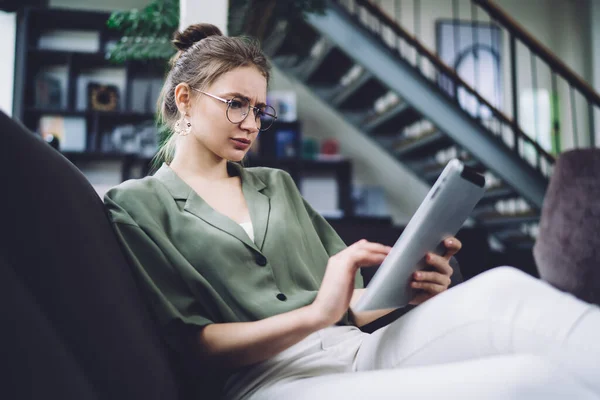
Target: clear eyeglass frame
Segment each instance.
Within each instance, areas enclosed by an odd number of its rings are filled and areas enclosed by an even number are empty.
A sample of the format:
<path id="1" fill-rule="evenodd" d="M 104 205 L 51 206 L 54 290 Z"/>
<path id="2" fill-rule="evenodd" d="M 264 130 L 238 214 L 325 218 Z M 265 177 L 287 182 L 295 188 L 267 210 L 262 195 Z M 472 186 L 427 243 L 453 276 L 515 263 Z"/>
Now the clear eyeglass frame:
<path id="1" fill-rule="evenodd" d="M 275 110 L 272 106 L 266 105 L 263 107 L 256 107 L 251 105 L 248 99 L 236 96 L 228 100 L 204 91 L 192 87 L 193 90 L 203 94 L 221 102 L 227 105 L 226 116 L 229 121 L 234 124 L 239 124 L 243 122 L 252 111 L 254 114 L 256 123 L 258 128 L 261 132 L 269 129 L 277 119 L 277 115 Z"/>

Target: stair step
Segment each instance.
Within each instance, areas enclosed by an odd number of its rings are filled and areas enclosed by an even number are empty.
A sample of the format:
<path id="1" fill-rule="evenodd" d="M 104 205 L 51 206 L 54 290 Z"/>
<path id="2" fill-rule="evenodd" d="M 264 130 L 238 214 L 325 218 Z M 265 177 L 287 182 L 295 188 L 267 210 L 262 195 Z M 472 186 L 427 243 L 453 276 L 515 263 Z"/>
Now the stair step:
<path id="1" fill-rule="evenodd" d="M 512 226 L 518 226 L 522 224 L 536 223 L 539 222 L 540 217 L 537 211 L 532 210 L 528 212 L 510 215 L 502 214 L 494 211 L 481 213 L 477 215 L 477 220 L 483 225 L 491 230 L 500 231 Z"/>
<path id="2" fill-rule="evenodd" d="M 428 132 L 417 138 L 412 138 L 404 139 L 397 144 L 395 148 L 394 153 L 397 157 L 402 159 L 417 158 L 425 155 L 429 155 L 434 153 L 438 150 L 442 149 L 450 145 L 453 142 L 443 133 L 437 129 Z"/>
<path id="3" fill-rule="evenodd" d="M 373 132 L 373 134 L 380 135 L 396 135 L 402 132 L 405 128 L 422 119 L 422 115 L 414 108 L 410 106 L 408 106 L 403 110 L 377 127 Z"/>
<path id="4" fill-rule="evenodd" d="M 369 111 L 370 110 L 355 110 L 353 111 L 342 111 L 341 113 L 346 121 L 353 126 L 358 130 L 360 130 L 361 120 L 362 122 L 367 115 L 368 115 Z"/>
<path id="5" fill-rule="evenodd" d="M 362 130 L 377 135 L 395 135 L 401 132 L 407 126 L 415 122 L 421 118 L 421 115 L 407 103 L 403 101 L 399 101 L 398 103 L 390 107 L 382 113 L 372 112 L 363 123 Z"/>
<path id="6" fill-rule="evenodd" d="M 523 234 L 517 234 L 513 236 L 508 236 L 500 241 L 508 247 L 522 249 L 526 250 L 527 249 L 532 249 L 535 244 L 535 239 L 529 235 Z"/>
<path id="7" fill-rule="evenodd" d="M 283 70 L 288 74 L 293 74 L 293 68 L 297 66 L 300 60 L 297 54 L 287 54 L 285 55 L 277 55 L 272 57 L 271 61 L 276 65 Z"/>
<path id="8" fill-rule="evenodd" d="M 373 111 L 363 122 L 362 127 L 363 131 L 371 132 L 375 129 L 380 125 L 386 122 L 397 115 L 402 113 L 408 109 L 410 105 L 403 101 L 399 100 L 396 104 L 390 107 L 385 111 L 380 113 Z"/>
<path id="9" fill-rule="evenodd" d="M 351 59 L 337 47 L 333 46 L 324 56 L 321 62 L 317 64 L 315 69 L 311 73 L 307 81 L 309 84 L 330 85 L 337 85 L 345 74 L 355 65 L 353 60 Z"/>
<path id="10" fill-rule="evenodd" d="M 310 53 L 315 43 L 321 38 L 321 34 L 309 25 L 302 22 L 294 24 L 293 30 L 286 38 L 286 42 L 282 47 L 282 51 L 284 45 L 288 47 L 290 51 L 299 56 L 302 61 L 310 56 Z"/>
<path id="11" fill-rule="evenodd" d="M 532 248 L 535 243 L 535 238 L 528 234 L 523 232 L 518 228 L 513 229 L 509 229 L 498 231 L 494 233 L 494 237 L 500 241 L 505 245 L 513 248 L 528 249 Z"/>
<path id="12" fill-rule="evenodd" d="M 340 85 L 338 89 L 334 92 L 330 100 L 330 101 L 334 106 L 338 107 L 350 97 L 354 93 L 374 78 L 372 74 L 366 71 L 364 71 L 361 75 L 349 84 L 345 86 Z"/>
<path id="13" fill-rule="evenodd" d="M 324 62 L 324 61 L 334 48 L 334 44 L 328 40 L 323 38 L 314 45 L 320 47 L 317 54 L 299 63 L 295 69 L 294 67 L 294 72 L 298 79 L 303 82 L 306 82 Z"/>
<path id="14" fill-rule="evenodd" d="M 341 90 L 340 94 L 333 99 L 333 104 L 339 108 L 345 110 L 351 110 L 373 108 L 375 101 L 388 92 L 388 88 L 372 75 L 368 73 L 366 75 L 362 75 L 342 89 Z"/>
<path id="15" fill-rule="evenodd" d="M 262 45 L 262 49 L 268 56 L 272 57 L 281 49 L 284 42 L 286 38 L 289 33 L 289 25 L 287 21 L 279 21 L 275 26 L 273 30 L 269 36 L 264 40 Z"/>
<path id="16" fill-rule="evenodd" d="M 312 84 L 307 86 L 319 97 L 324 101 L 328 103 L 333 95 L 336 91 L 336 87 L 335 87 L 331 85 L 320 85 Z"/>
<path id="17" fill-rule="evenodd" d="M 504 199 L 517 196 L 517 194 L 513 189 L 503 184 L 498 186 L 492 187 L 487 189 L 483 197 L 478 204 L 485 204 L 492 203 Z"/>

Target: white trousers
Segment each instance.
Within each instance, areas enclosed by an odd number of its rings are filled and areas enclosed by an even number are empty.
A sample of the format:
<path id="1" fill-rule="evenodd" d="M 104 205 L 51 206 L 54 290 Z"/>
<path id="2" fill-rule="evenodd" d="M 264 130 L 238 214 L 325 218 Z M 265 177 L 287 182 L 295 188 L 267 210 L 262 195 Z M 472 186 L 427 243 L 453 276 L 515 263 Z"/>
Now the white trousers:
<path id="1" fill-rule="evenodd" d="M 483 399 L 600 399 L 600 308 L 581 301 L 511 267 L 500 267 L 486 272 L 427 301 L 391 324 L 371 334 L 362 333 L 357 327 L 335 326 L 313 333 L 302 341 L 266 361 L 240 371 L 229 380 L 226 389 L 226 398 L 250 400 L 281 399 L 289 400 L 302 399 Z"/>

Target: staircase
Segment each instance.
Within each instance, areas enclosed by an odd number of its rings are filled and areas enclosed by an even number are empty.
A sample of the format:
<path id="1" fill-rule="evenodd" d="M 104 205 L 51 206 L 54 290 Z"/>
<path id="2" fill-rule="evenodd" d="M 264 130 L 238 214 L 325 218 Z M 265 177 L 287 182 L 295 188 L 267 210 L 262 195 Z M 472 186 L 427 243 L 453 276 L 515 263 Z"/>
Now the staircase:
<path id="1" fill-rule="evenodd" d="M 456 157 L 486 175 L 487 193 L 472 215 L 474 223 L 486 228 L 493 242 L 507 249 L 529 249 L 534 243 L 545 191 L 555 158 L 521 130 L 518 124 L 488 102 L 436 56 L 374 4 L 365 0 L 350 1 L 329 1 L 325 14 L 311 14 L 304 20 L 277 23 L 263 44 L 264 50 L 279 68 L 305 85 L 357 128 L 408 167 L 425 182 L 432 184 L 450 158 Z M 477 115 L 467 112 L 458 102 L 458 87 L 485 112 Z M 444 89 L 449 83 L 456 89 L 451 92 Z"/>

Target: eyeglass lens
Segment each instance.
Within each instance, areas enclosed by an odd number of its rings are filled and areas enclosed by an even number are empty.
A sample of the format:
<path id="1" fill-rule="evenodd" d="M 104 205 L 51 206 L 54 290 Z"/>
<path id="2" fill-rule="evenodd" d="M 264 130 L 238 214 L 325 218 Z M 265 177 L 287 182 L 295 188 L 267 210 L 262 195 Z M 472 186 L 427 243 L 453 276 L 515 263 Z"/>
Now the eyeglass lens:
<path id="1" fill-rule="evenodd" d="M 229 105 L 227 111 L 227 116 L 231 123 L 237 123 L 235 124 L 242 122 L 246 117 L 250 111 L 251 107 L 249 101 L 245 99 L 237 97 L 235 97 L 229 101 Z M 267 130 L 272 125 L 276 118 L 276 113 L 273 107 L 266 105 L 258 107 L 252 107 L 254 114 L 257 126 L 262 131 Z"/>

